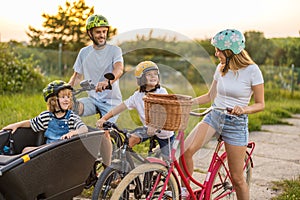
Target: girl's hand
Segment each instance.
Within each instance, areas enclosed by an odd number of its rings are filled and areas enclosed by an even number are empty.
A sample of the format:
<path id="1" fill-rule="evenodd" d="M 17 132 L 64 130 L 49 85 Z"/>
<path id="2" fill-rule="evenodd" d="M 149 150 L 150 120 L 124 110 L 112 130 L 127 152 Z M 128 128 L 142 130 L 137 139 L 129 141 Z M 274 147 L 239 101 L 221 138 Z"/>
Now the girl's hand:
<path id="1" fill-rule="evenodd" d="M 157 130 L 157 129 L 150 126 L 148 126 L 147 133 L 147 135 L 152 136 L 154 136 L 156 134 Z"/>
<path id="2" fill-rule="evenodd" d="M 103 123 L 107 121 L 108 120 L 106 120 L 102 118 L 100 118 L 96 123 L 96 127 L 99 128 L 103 128 Z"/>

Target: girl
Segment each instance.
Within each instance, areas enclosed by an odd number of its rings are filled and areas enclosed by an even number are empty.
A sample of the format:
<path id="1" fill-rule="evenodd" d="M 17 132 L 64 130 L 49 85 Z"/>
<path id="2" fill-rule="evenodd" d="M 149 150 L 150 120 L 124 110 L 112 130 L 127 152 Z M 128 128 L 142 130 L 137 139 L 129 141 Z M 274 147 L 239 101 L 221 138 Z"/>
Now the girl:
<path id="1" fill-rule="evenodd" d="M 136 109 L 142 122 L 144 126 L 146 126 L 145 121 L 145 111 L 143 97 L 149 92 L 161 94 L 167 94 L 166 89 L 160 86 L 159 81 L 159 68 L 154 62 L 150 61 L 143 61 L 136 66 L 135 72 L 135 76 L 137 80 L 137 83 L 139 87 L 139 90 L 134 92 L 135 93 L 122 103 L 117 106 L 110 111 L 100 119 L 98 120 L 97 125 L 98 127 L 102 127 L 103 123 L 112 117 L 122 112 L 127 109 Z M 172 131 L 161 130 L 159 131 L 153 130 L 149 127 L 147 132 L 136 135 L 132 135 L 129 139 L 129 145 L 131 148 L 135 145 L 148 139 L 152 134 L 157 139 L 161 149 L 162 154 L 165 156 L 169 156 L 169 146 L 172 142 L 174 138 L 174 132 Z"/>

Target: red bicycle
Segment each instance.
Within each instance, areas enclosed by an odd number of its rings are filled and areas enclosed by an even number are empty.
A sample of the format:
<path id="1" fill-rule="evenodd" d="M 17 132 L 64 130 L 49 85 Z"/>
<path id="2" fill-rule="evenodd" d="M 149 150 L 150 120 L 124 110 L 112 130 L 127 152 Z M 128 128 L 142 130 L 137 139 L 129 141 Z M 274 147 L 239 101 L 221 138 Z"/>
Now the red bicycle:
<path id="1" fill-rule="evenodd" d="M 181 156 L 182 164 L 183 167 L 180 166 L 178 160 L 175 155 L 178 146 L 180 146 L 180 151 L 182 156 L 184 149 L 184 131 L 179 131 L 172 147 L 171 157 L 170 160 L 163 162 L 162 161 L 153 159 L 151 163 L 142 164 L 130 172 L 120 183 L 113 194 L 112 199 L 182 199 L 179 180 L 179 176 L 187 189 L 188 193 L 187 199 L 220 199 L 224 198 L 229 199 L 236 199 L 235 190 L 233 186 L 232 181 L 227 162 L 227 155 L 223 148 L 224 144 L 221 137 L 219 138 L 211 159 L 205 178 L 202 182 L 194 178 L 188 173 L 184 158 L 185 157 Z M 253 164 L 252 157 L 251 157 L 256 143 L 249 141 L 244 162 L 244 176 L 249 186 L 252 173 Z M 210 107 L 203 112 L 193 111 L 189 114 L 196 116 L 202 116 L 214 109 L 224 112 L 229 110 L 225 108 Z M 138 181 L 141 184 L 134 184 Z M 191 186 L 190 182 L 195 184 Z"/>

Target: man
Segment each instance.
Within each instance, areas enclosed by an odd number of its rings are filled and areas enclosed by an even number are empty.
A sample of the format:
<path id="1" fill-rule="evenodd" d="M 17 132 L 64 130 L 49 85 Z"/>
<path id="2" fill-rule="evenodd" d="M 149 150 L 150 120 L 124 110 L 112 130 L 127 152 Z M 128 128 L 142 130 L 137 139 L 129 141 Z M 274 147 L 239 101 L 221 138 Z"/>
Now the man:
<path id="1" fill-rule="evenodd" d="M 96 91 L 88 91 L 88 97 L 79 99 L 79 104 L 74 106 L 78 108 L 78 114 L 81 116 L 87 116 L 95 114 L 99 111 L 101 115 L 104 115 L 114 107 L 122 102 L 122 97 L 119 86 L 119 79 L 123 72 L 123 62 L 122 51 L 119 47 L 112 45 L 106 43 L 110 26 L 105 16 L 93 14 L 87 19 L 86 28 L 88 35 L 93 42 L 94 43 L 81 49 L 73 66 L 74 72 L 68 83 L 72 86 L 78 84 L 82 78 L 92 80 L 92 84 L 96 85 Z M 104 73 L 112 72 L 116 78 L 112 82 L 112 90 L 105 90 L 105 89 L 109 82 L 104 77 Z M 115 122 L 118 116 L 109 121 Z"/>
<path id="2" fill-rule="evenodd" d="M 83 78 L 92 81 L 93 84 L 96 85 L 96 89 L 88 92 L 88 97 L 85 97 L 78 100 L 80 102 L 75 102 L 75 111 L 81 116 L 95 115 L 98 111 L 102 117 L 104 115 L 114 107 L 122 102 L 122 97 L 119 86 L 119 79 L 124 71 L 122 51 L 119 47 L 112 45 L 106 43 L 109 32 L 110 25 L 105 17 L 101 15 L 94 14 L 89 16 L 86 23 L 86 27 L 87 33 L 93 44 L 82 48 L 79 53 L 73 67 L 75 71 L 69 81 L 70 86 L 77 85 Z M 111 161 L 112 145 L 110 141 L 110 136 L 107 131 L 104 138 L 102 137 L 100 148 L 100 153 L 103 159 L 104 165 L 109 166 Z M 104 90 L 108 85 L 108 81 L 104 76 L 107 72 L 114 73 L 115 79 L 111 81 L 112 89 L 110 90 Z M 87 181 L 86 185 L 94 184 L 95 178 L 91 173 L 91 180 Z M 115 122 L 118 116 L 116 116 L 109 121 Z"/>

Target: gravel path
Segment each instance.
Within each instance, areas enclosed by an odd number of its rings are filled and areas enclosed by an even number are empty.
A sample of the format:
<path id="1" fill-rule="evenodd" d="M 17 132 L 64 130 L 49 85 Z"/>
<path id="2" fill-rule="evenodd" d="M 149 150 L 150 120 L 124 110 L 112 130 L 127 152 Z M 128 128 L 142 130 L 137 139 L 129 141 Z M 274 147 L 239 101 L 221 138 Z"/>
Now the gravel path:
<path id="1" fill-rule="evenodd" d="M 250 140 L 254 141 L 256 145 L 253 155 L 254 167 L 252 173 L 251 185 L 250 188 L 251 200 L 261 200 L 270 199 L 279 193 L 273 190 L 272 189 L 272 181 L 278 181 L 280 180 L 297 178 L 300 174 L 300 114 L 298 115 L 293 115 L 293 118 L 285 119 L 290 125 L 266 125 L 262 126 L 262 131 L 252 132 L 250 134 Z M 208 144 L 209 148 L 200 150 L 194 157 L 195 169 L 199 172 L 192 175 L 202 178 L 199 180 L 204 180 L 204 175 L 200 172 L 207 169 L 210 160 L 212 150 L 215 146 L 216 143 L 213 142 Z"/>
<path id="2" fill-rule="evenodd" d="M 278 194 L 270 188 L 272 188 L 271 182 L 280 180 L 297 178 L 300 174 L 300 115 L 294 115 L 293 118 L 285 119 L 290 125 L 273 125 L 263 126 L 261 132 L 251 132 L 250 139 L 256 142 L 256 148 L 254 152 L 254 167 L 251 185 L 251 200 L 270 199 Z"/>

